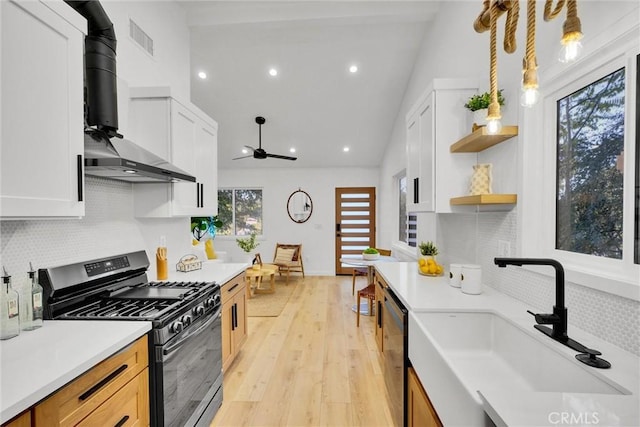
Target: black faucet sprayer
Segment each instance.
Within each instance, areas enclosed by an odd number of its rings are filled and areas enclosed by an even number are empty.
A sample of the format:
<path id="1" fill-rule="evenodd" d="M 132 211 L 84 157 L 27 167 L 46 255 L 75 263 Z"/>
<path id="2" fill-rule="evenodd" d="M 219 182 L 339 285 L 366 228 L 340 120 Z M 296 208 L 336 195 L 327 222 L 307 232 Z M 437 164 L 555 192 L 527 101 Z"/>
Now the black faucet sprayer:
<path id="1" fill-rule="evenodd" d="M 553 309 L 553 314 L 535 314 L 529 311 L 535 318 L 536 322 L 540 325 L 552 324 L 552 330 L 550 336 L 556 340 L 561 341 L 567 339 L 567 308 L 565 307 L 564 284 L 564 267 L 557 261 L 552 259 L 534 258 L 495 258 L 494 263 L 499 267 L 505 267 L 508 265 L 522 266 L 523 265 L 546 265 L 554 267 L 556 273 L 555 276 L 556 300 Z"/>
<path id="2" fill-rule="evenodd" d="M 599 351 L 590 349 L 567 336 L 567 309 L 565 306 L 565 275 L 563 266 L 557 261 L 552 259 L 538 258 L 494 258 L 494 263 L 499 267 L 505 268 L 508 265 L 520 266 L 527 265 L 543 265 L 555 267 L 555 286 L 556 296 L 555 303 L 552 314 L 537 314 L 527 310 L 527 312 L 533 315 L 537 324 L 534 327 L 555 340 L 583 354 L 576 355 L 576 358 L 582 362 L 594 367 L 603 368 L 611 367 L 610 363 L 600 358 L 595 357 L 601 354 Z M 542 325 L 552 325 L 552 328 L 547 327 Z"/>

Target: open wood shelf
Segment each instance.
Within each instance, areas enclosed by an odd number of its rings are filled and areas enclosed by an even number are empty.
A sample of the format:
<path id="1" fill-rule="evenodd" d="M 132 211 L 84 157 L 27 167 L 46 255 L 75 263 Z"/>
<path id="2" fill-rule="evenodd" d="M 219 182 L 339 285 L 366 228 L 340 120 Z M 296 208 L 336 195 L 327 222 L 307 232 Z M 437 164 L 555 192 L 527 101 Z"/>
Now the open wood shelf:
<path id="1" fill-rule="evenodd" d="M 450 205 L 480 205 L 503 204 L 517 204 L 517 194 L 485 194 L 483 195 L 476 195 L 450 198 Z"/>
<path id="2" fill-rule="evenodd" d="M 479 152 L 513 137 L 518 135 L 518 126 L 504 126 L 499 134 L 487 134 L 486 126 L 482 126 L 450 146 L 450 152 L 455 153 L 468 153 Z"/>

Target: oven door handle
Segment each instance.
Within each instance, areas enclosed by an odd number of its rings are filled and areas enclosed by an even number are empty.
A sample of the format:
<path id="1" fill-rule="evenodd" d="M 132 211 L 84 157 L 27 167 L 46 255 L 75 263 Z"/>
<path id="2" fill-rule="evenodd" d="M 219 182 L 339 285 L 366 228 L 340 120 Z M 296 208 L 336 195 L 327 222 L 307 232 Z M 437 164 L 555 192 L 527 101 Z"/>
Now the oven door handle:
<path id="1" fill-rule="evenodd" d="M 187 340 L 193 336 L 198 334 L 208 327 L 221 316 L 222 307 L 220 306 L 215 313 L 196 330 L 186 335 L 172 345 L 168 347 L 163 350 L 163 355 L 167 356 L 174 352 L 178 348 Z"/>

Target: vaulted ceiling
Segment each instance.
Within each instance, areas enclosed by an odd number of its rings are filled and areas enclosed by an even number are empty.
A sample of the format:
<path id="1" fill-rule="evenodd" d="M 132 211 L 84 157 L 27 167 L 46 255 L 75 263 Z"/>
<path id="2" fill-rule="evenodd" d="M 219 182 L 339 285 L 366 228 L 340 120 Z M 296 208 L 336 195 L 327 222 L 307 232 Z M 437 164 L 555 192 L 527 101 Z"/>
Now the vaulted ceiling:
<path id="1" fill-rule="evenodd" d="M 224 168 L 378 166 L 390 137 L 400 104 L 428 23 L 437 11 L 438 2 L 430 1 L 254 1 L 188 1 L 179 3 L 185 8 L 191 32 L 191 100 L 219 123 L 219 168 Z M 258 125 L 254 122 L 257 115 L 267 119 L 262 128 L 262 146 L 268 152 L 299 157 L 296 162 L 274 159 L 231 159 L 245 155 L 241 151 L 244 145 L 258 147 Z M 197 78 L 200 71 L 207 73 L 207 79 Z M 354 74 L 348 70 L 353 64 L 359 68 Z M 278 70 L 276 77 L 269 74 L 271 68 Z"/>

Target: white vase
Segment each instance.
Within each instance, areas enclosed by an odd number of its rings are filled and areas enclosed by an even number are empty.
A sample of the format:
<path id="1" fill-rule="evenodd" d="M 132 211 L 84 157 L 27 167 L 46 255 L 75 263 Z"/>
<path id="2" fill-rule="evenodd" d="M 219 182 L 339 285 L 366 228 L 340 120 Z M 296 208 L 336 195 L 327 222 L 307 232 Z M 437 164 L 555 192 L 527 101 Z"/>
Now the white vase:
<path id="1" fill-rule="evenodd" d="M 477 164 L 473 166 L 474 172 L 471 179 L 470 186 L 470 195 L 475 195 L 492 194 L 492 188 L 491 186 L 492 182 L 492 163 L 487 163 L 485 164 Z"/>
<path id="2" fill-rule="evenodd" d="M 473 122 L 478 126 L 484 126 L 488 123 L 486 119 L 488 114 L 488 109 L 481 109 L 479 110 L 473 111 Z"/>

